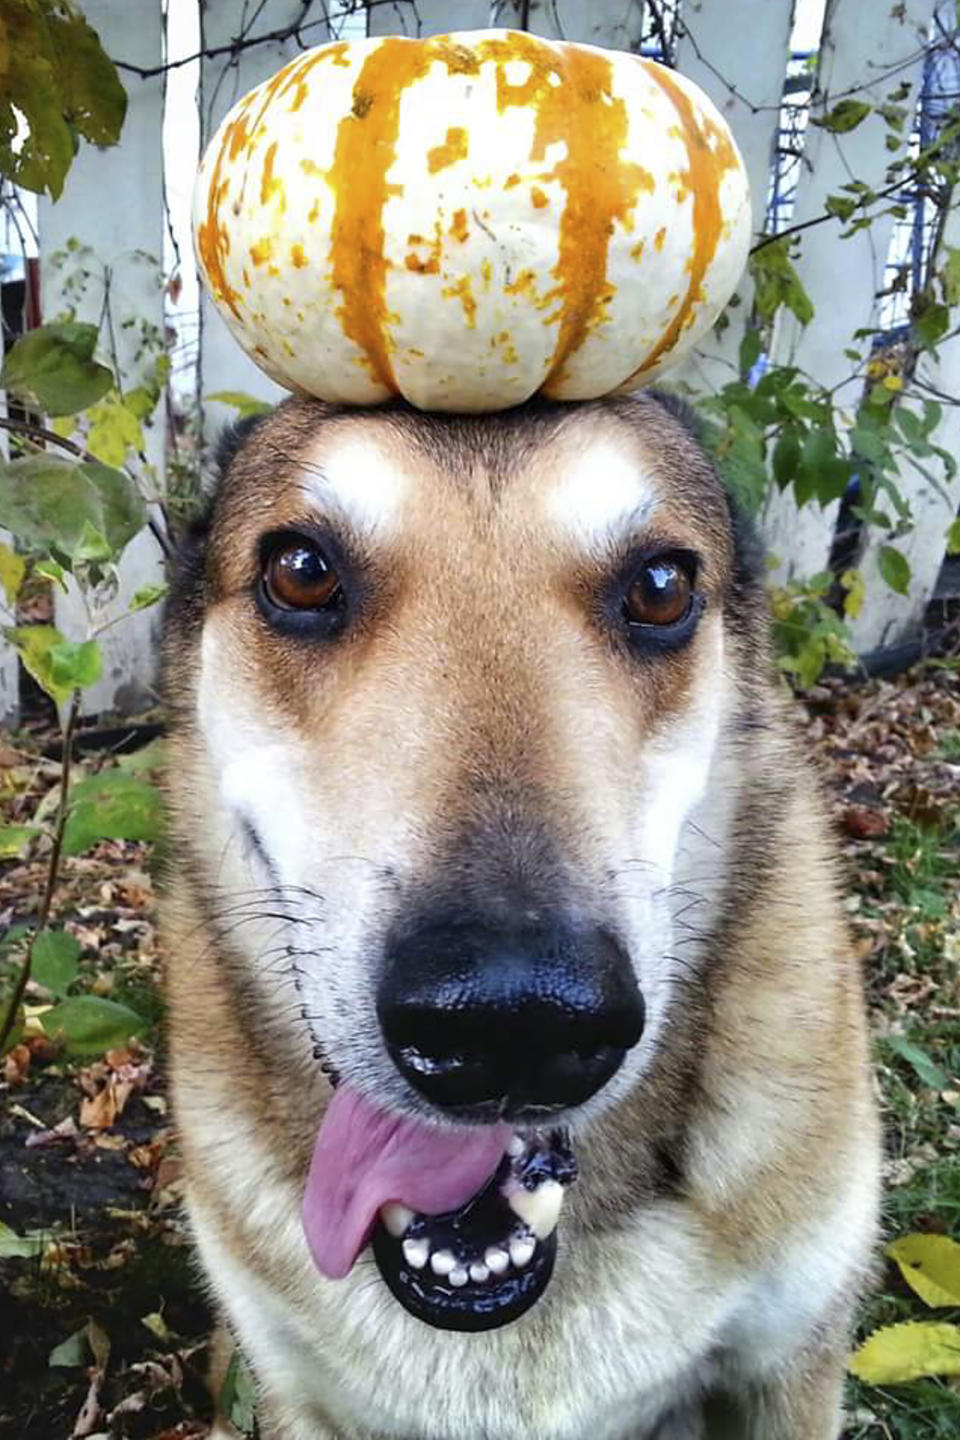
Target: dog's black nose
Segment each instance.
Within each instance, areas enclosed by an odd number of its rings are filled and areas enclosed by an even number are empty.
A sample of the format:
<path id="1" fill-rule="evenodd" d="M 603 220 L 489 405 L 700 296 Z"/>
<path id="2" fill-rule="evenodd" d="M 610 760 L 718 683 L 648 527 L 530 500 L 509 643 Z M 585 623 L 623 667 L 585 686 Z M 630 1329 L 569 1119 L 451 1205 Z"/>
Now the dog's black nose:
<path id="1" fill-rule="evenodd" d="M 548 1113 L 584 1102 L 612 1077 L 643 1030 L 644 1006 L 627 954 L 606 932 L 534 928 L 512 932 L 461 925 L 432 925 L 417 930 L 389 947 L 376 1005 L 388 1051 L 404 1078 L 439 1108 L 519 1116 Z"/>

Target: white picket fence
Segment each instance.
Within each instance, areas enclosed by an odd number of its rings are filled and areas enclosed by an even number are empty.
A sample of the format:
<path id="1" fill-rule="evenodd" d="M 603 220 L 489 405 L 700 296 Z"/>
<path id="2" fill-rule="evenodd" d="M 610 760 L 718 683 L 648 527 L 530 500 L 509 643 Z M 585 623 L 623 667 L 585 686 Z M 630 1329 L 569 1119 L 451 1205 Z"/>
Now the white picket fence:
<path id="1" fill-rule="evenodd" d="M 919 87 L 924 46 L 938 1 L 790 0 L 661 0 L 654 11 L 640 0 L 376 0 L 368 5 L 271 0 L 255 6 L 248 0 L 82 0 L 82 7 L 121 70 L 130 100 L 121 144 L 103 152 L 83 145 L 58 204 L 40 203 L 39 234 L 45 318 L 63 308 L 62 277 L 47 261 L 73 235 L 111 266 L 113 302 L 122 310 L 175 326 L 182 343 L 175 371 L 180 389 L 198 375 L 200 396 L 235 389 L 274 401 L 282 393 L 243 356 L 207 300 L 197 298 L 183 208 L 195 162 L 189 136 L 208 138 L 235 99 L 309 44 L 346 33 L 422 35 L 491 24 L 526 27 L 543 35 L 635 49 L 668 35 L 677 67 L 697 80 L 726 114 L 743 149 L 753 188 L 755 229 L 762 230 L 793 24 L 813 33 L 819 59 L 811 109 L 824 113 L 845 93 L 879 100 L 894 82 Z M 792 362 L 828 385 L 838 383 L 849 367 L 842 353 L 855 329 L 877 323 L 892 219 L 841 243 L 837 224 L 818 225 L 806 233 L 798 269 L 817 311 L 806 329 L 785 317 L 774 336 L 774 362 Z M 959 499 L 912 467 L 899 477 L 917 524 L 903 543 L 914 575 L 907 597 L 895 596 L 878 576 L 875 550 L 884 537 L 869 536 L 864 563 L 868 595 L 855 631 L 861 652 L 915 633 L 936 583 L 948 524 Z M 865 125 L 841 139 L 810 125 L 794 201 L 793 224 L 821 215 L 825 199 L 852 176 L 881 180 L 887 163 L 882 126 Z M 150 700 L 156 657 L 156 613 L 147 611 L 106 631 L 104 679 L 88 694 L 88 709 L 132 711 Z M 767 540 L 785 578 L 824 569 L 836 523 L 836 507 L 797 509 L 789 495 L 773 494 L 764 515 Z M 684 366 L 681 379 L 702 392 L 732 379 L 751 296 L 745 277 L 729 325 Z M 167 220 L 180 234 L 184 288 L 173 313 L 135 252 L 163 255 Z M 136 589 L 159 578 L 161 557 L 147 532 L 131 545 L 122 560 L 121 610 Z M 960 337 L 945 342 L 925 378 L 949 396 L 960 396 Z M 10 648 L 0 643 L 0 715 L 16 711 L 18 670 Z M 945 405 L 936 443 L 960 454 L 960 405 Z M 163 477 L 165 424 L 162 406 L 148 439 L 148 458 Z M 120 359 L 126 380 L 137 383 L 133 334 L 120 330 Z M 67 633 L 77 630 L 77 600 L 70 594 L 57 600 L 56 620 Z M 231 412 L 210 401 L 204 402 L 204 431 L 210 439 Z M 81 318 L 98 319 L 102 297 L 94 284 L 82 301 Z M 182 65 L 201 48 L 209 57 Z M 237 38 L 260 43 L 233 50 Z"/>

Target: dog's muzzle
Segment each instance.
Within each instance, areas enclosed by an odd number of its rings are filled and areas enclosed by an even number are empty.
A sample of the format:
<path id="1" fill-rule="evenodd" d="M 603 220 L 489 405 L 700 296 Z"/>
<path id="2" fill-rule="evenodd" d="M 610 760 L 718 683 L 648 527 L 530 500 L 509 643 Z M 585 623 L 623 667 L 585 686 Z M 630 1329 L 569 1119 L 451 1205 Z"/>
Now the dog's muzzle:
<path id="1" fill-rule="evenodd" d="M 496 1327 L 518 1318 L 541 1297 L 552 1275 L 564 1189 L 576 1176 L 576 1164 L 564 1131 L 544 1126 L 550 1118 L 584 1103 L 612 1078 L 643 1030 L 644 1006 L 628 955 L 607 932 L 542 927 L 504 931 L 480 926 L 437 924 L 420 927 L 389 946 L 378 994 L 378 1014 L 389 1054 L 404 1079 L 433 1106 L 457 1121 L 522 1124 L 487 1183 L 460 1208 L 435 1215 L 397 1204 L 381 1208 L 372 1244 L 382 1276 L 399 1301 L 421 1320 L 441 1328 L 477 1331 Z"/>

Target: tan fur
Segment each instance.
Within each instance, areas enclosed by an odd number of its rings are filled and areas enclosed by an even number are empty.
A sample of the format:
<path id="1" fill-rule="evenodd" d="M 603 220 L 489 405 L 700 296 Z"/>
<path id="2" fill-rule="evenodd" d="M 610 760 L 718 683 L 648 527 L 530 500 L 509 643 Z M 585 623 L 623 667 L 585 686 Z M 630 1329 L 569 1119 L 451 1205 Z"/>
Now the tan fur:
<path id="1" fill-rule="evenodd" d="M 835 1440 L 850 1301 L 869 1263 L 876 1214 L 877 1136 L 868 1075 L 861 984 L 844 929 L 824 808 L 768 661 L 758 588 L 738 577 L 726 502 L 713 474 L 681 427 L 650 399 L 532 410 L 487 420 L 437 421 L 403 411 L 341 414 L 311 402 L 291 402 L 254 434 L 234 461 L 215 508 L 201 573 L 170 614 L 165 665 L 175 724 L 169 773 L 178 859 L 165 914 L 174 1095 L 187 1168 L 189 1212 L 212 1287 L 259 1378 L 264 1440 L 521 1440 Z M 354 1082 L 401 1108 L 410 1102 L 378 1039 L 370 962 L 392 919 L 421 894 L 452 886 L 502 912 L 521 902 L 544 906 L 558 886 L 577 913 L 615 923 L 630 942 L 649 1010 L 648 1031 L 608 1089 L 570 1118 L 582 1174 L 564 1209 L 556 1274 L 543 1299 L 517 1324 L 478 1337 L 429 1330 L 402 1311 L 364 1255 L 345 1281 L 326 1281 L 310 1263 L 298 1218 L 309 1156 L 330 1091 L 313 1052 L 315 1040 Z M 253 605 L 259 536 L 312 518 L 333 525 L 365 578 L 358 623 L 326 648 L 276 635 Z M 640 542 L 697 551 L 708 606 L 689 647 L 638 663 L 605 631 L 600 602 L 617 567 Z M 636 467 L 639 521 L 628 533 L 581 538 L 563 516 L 562 489 L 576 469 L 607 453 Z M 375 523 L 352 526 L 349 486 L 376 488 L 386 474 L 402 498 Z M 241 833 L 244 817 L 260 828 L 289 892 L 273 896 Z M 316 472 L 347 496 L 342 513 L 318 514 Z"/>

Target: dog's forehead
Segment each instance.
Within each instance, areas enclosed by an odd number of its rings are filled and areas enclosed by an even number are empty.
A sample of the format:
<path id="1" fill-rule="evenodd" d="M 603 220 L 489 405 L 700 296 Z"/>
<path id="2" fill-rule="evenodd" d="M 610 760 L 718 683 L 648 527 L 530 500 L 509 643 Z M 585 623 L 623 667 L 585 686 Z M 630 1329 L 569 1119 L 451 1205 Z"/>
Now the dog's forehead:
<path id="1" fill-rule="evenodd" d="M 655 436 L 645 438 L 643 425 L 627 425 L 619 414 L 596 407 L 569 407 L 562 414 L 450 419 L 409 413 L 357 412 L 318 423 L 288 465 L 285 488 L 292 483 L 308 509 L 336 518 L 371 541 L 395 539 L 411 524 L 420 529 L 432 519 L 456 510 L 533 523 L 540 534 L 589 546 L 615 535 L 622 528 L 643 525 L 654 516 L 664 488 L 655 457 Z"/>

